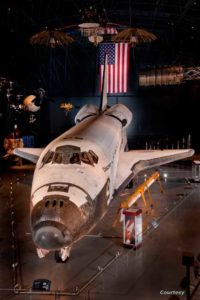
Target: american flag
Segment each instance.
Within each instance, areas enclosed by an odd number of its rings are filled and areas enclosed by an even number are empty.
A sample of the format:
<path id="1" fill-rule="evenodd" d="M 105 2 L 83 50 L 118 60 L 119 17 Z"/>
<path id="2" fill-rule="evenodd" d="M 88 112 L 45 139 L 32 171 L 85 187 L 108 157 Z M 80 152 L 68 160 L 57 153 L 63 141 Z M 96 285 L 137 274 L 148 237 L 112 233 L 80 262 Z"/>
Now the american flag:
<path id="1" fill-rule="evenodd" d="M 107 92 L 112 94 L 117 93 L 126 93 L 128 88 L 128 74 L 130 46 L 128 43 L 102 43 L 104 44 L 100 44 L 99 52 L 100 62 L 100 87 L 102 87 L 103 74 L 104 66 L 105 56 L 107 53 L 108 59 L 108 81 Z"/>

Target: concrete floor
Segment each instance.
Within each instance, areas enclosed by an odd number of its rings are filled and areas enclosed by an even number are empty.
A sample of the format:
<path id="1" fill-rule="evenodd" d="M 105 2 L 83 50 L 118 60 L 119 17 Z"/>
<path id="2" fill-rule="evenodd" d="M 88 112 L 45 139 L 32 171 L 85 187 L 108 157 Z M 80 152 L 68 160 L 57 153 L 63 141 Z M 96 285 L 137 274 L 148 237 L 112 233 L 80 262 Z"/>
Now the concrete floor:
<path id="1" fill-rule="evenodd" d="M 188 251 L 198 254 L 200 250 L 199 230 L 200 226 L 200 185 L 194 184 L 188 185 L 184 179 L 192 176 L 191 166 L 176 163 L 167 166 L 163 166 L 160 170 L 161 174 L 167 173 L 169 177 L 163 182 L 164 194 L 160 193 L 159 185 L 155 183 L 151 188 L 154 205 L 153 209 L 149 208 L 147 214 L 141 200 L 136 204 L 144 210 L 143 219 L 143 246 L 136 251 L 124 248 L 122 244 L 122 228 L 119 223 L 116 228 L 112 227 L 120 201 L 128 196 L 127 192 L 114 201 L 107 214 L 90 235 L 85 237 L 74 246 L 70 259 L 66 264 L 56 263 L 52 254 L 43 259 L 37 258 L 34 246 L 30 235 L 29 216 L 29 203 L 31 182 L 33 171 L 25 168 L 17 170 L 8 170 L 1 176 L 0 187 L 0 299 L 13 299 L 20 300 L 31 299 L 35 300 L 52 299 L 86 299 L 147 300 L 172 299 L 169 294 L 161 296 L 160 291 L 183 291 L 184 295 L 174 299 L 186 299 L 185 293 L 180 286 L 181 279 L 185 276 L 185 269 L 182 265 L 182 253 Z M 29 294 L 33 280 L 39 278 L 45 278 L 51 280 L 51 291 L 57 291 L 57 295 L 33 295 Z M 10 291 L 2 289 L 12 289 L 15 284 L 26 294 L 15 295 Z M 12 235 L 11 219 L 14 221 L 15 240 Z M 144 180 L 144 173 L 137 178 L 138 184 Z M 197 283 L 192 272 L 192 288 Z M 200 299 L 200 290 L 192 299 Z M 156 221 L 158 227 L 154 228 L 152 221 Z M 14 214 L 10 215 L 13 208 Z M 13 262 L 17 263 L 14 268 Z M 14 246 L 16 251 L 12 251 Z M 59 295 L 61 291 L 64 295 Z"/>

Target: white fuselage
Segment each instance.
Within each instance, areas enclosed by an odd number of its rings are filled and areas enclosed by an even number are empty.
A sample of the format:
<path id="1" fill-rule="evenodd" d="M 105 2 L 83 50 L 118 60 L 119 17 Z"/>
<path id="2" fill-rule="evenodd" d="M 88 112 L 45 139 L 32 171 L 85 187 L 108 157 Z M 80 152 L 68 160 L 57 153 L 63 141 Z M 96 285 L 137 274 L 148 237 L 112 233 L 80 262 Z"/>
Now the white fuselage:
<path id="1" fill-rule="evenodd" d="M 50 143 L 44 150 L 37 163 L 34 175 L 31 194 L 31 222 L 34 242 L 40 247 L 51 250 L 60 248 L 64 245 L 69 245 L 78 239 L 95 225 L 105 212 L 108 205 L 112 198 L 115 179 L 118 162 L 119 152 L 123 150 L 123 126 L 118 118 L 102 113 L 101 115 L 88 117 L 60 136 Z"/>

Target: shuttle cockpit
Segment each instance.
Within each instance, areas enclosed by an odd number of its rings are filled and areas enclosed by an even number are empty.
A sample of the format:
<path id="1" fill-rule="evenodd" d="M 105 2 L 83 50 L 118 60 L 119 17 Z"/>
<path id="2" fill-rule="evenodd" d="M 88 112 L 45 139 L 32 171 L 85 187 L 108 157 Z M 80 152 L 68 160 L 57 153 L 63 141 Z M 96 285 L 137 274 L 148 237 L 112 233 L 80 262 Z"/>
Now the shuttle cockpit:
<path id="1" fill-rule="evenodd" d="M 81 148 L 76 146 L 70 145 L 64 145 L 66 146 L 61 146 L 57 147 L 54 151 L 49 150 L 45 155 L 42 160 L 42 167 L 47 164 L 51 163 L 52 164 L 79 164 L 84 163 L 93 166 L 98 163 L 98 157 L 94 152 L 93 150 L 85 151 L 81 152 Z"/>

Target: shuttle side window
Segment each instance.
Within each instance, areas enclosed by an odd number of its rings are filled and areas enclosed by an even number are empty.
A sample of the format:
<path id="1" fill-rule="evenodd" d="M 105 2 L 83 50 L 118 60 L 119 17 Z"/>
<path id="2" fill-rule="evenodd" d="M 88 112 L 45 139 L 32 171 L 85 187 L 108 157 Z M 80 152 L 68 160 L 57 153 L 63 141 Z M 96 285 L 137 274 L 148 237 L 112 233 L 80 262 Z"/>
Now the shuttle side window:
<path id="1" fill-rule="evenodd" d="M 42 160 L 42 166 L 45 164 L 50 163 L 52 160 L 54 153 L 54 152 L 49 150 L 45 155 Z"/>
<path id="2" fill-rule="evenodd" d="M 81 153 L 81 161 L 84 163 L 89 164 L 93 166 L 94 166 L 94 162 L 92 156 L 89 152 L 84 151 L 82 152 Z"/>
<path id="3" fill-rule="evenodd" d="M 86 151 L 82 152 L 81 153 L 81 161 L 87 164 L 90 164 L 90 162 Z"/>
<path id="4" fill-rule="evenodd" d="M 52 160 L 54 153 L 55 152 L 50 151 L 50 153 L 45 163 L 50 163 Z"/>
<path id="5" fill-rule="evenodd" d="M 93 150 L 89 150 L 88 153 L 91 155 L 94 162 L 96 165 L 98 163 L 98 159 L 99 159 L 97 155 L 95 154 Z"/>
<path id="6" fill-rule="evenodd" d="M 97 164 L 98 162 L 98 156 L 91 150 L 87 151 L 89 152 L 85 151 L 81 152 L 81 162 L 94 166 L 94 164 Z"/>
<path id="7" fill-rule="evenodd" d="M 92 156 L 88 151 L 87 154 L 89 161 L 92 166 L 94 166 L 94 161 Z"/>

